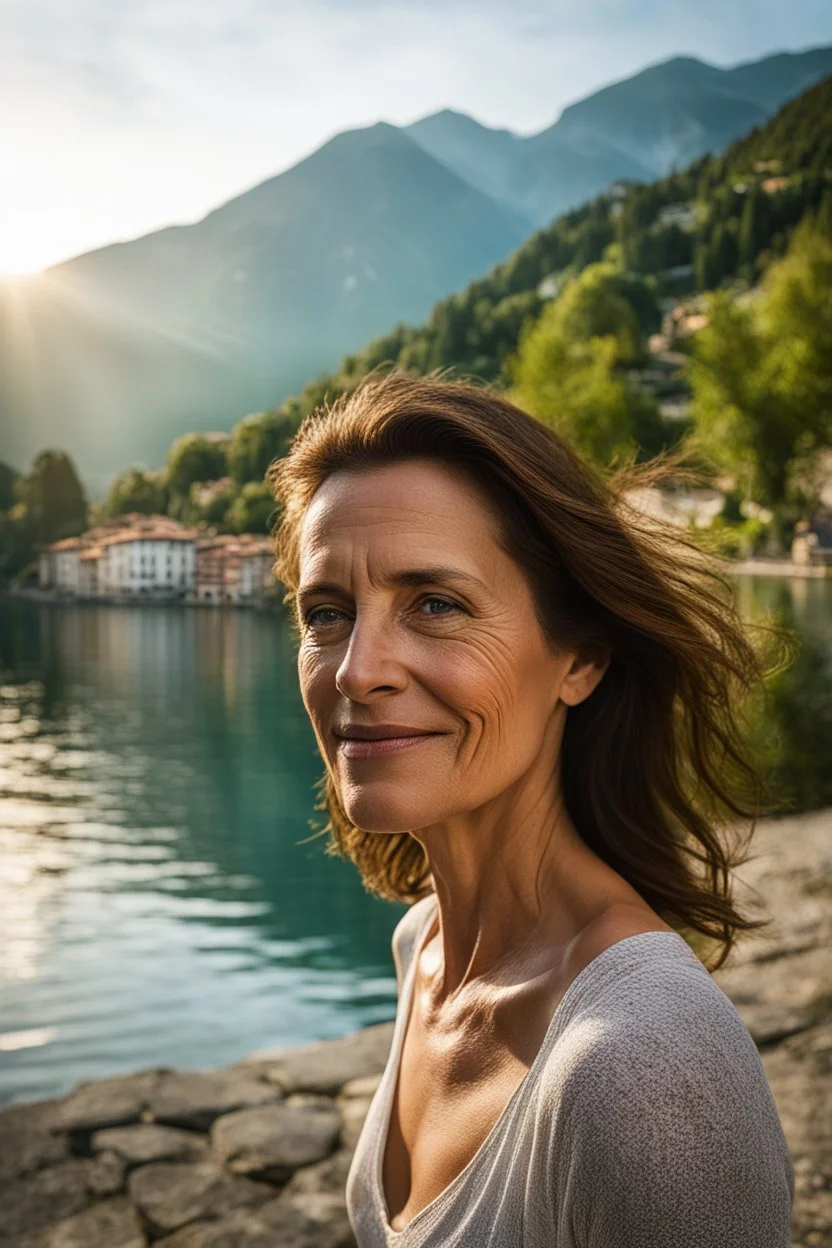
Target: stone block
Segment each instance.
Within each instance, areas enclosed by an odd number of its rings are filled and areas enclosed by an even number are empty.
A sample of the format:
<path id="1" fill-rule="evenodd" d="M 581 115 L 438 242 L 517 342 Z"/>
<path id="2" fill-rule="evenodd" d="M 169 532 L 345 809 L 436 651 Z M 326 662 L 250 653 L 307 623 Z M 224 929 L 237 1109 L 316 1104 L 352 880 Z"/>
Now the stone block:
<path id="1" fill-rule="evenodd" d="M 142 1164 L 165 1161 L 194 1161 L 206 1159 L 208 1152 L 208 1143 L 203 1135 L 153 1123 L 142 1123 L 126 1127 L 108 1129 L 93 1134 L 91 1145 L 94 1154 L 102 1151 L 113 1152 L 120 1156 L 129 1169 Z"/>
<path id="2" fill-rule="evenodd" d="M 278 1088 L 239 1068 L 211 1072 L 204 1071 L 171 1073 L 157 1084 L 149 1100 L 149 1109 L 156 1123 L 206 1132 L 216 1118 L 233 1111 L 279 1101 L 282 1096 Z"/>
<path id="3" fill-rule="evenodd" d="M 86 1159 L 72 1158 L 5 1184 L 0 1193 L 0 1244 L 13 1243 L 15 1237 L 32 1233 L 59 1222 L 85 1209 L 91 1202 L 92 1196 L 88 1188 L 88 1180 L 94 1163 Z"/>
<path id="4" fill-rule="evenodd" d="M 232 1172 L 279 1183 L 288 1179 L 296 1169 L 323 1160 L 337 1144 L 341 1123 L 338 1111 L 333 1103 L 324 1105 L 292 1106 L 281 1104 L 240 1111 L 223 1116 L 215 1122 L 211 1132 L 211 1143 L 215 1153 Z"/>
<path id="5" fill-rule="evenodd" d="M 55 1110 L 62 1101 L 56 1099 L 25 1104 L 13 1104 L 0 1110 L 0 1184 L 21 1177 L 68 1158 L 70 1154 L 68 1138 L 52 1131 Z"/>
<path id="6" fill-rule="evenodd" d="M 237 1212 L 212 1222 L 197 1222 L 183 1228 L 173 1235 L 155 1242 L 154 1248 L 356 1248 L 345 1210 L 319 1205 L 320 1218 L 278 1197 L 253 1213 Z"/>
<path id="7" fill-rule="evenodd" d="M 58 1104 L 54 1112 L 53 1130 L 72 1132 L 91 1132 L 138 1122 L 147 1104 L 149 1095 L 159 1082 L 164 1072 L 152 1071 L 124 1077 L 83 1082 Z"/>
<path id="8" fill-rule="evenodd" d="M 153 1238 L 168 1235 L 188 1223 L 204 1219 L 213 1219 L 239 1208 L 253 1208 L 274 1196 L 274 1190 L 267 1185 L 230 1175 L 216 1162 L 208 1161 L 195 1163 L 151 1163 L 133 1170 L 128 1179 L 128 1194 L 147 1224 Z"/>
<path id="9" fill-rule="evenodd" d="M 393 1022 L 378 1024 L 338 1038 L 298 1047 L 260 1051 L 247 1059 L 247 1063 L 255 1063 L 269 1081 L 283 1089 L 285 1093 L 311 1092 L 327 1095 L 336 1095 L 344 1085 L 355 1078 L 380 1074 L 386 1065 L 392 1038 Z"/>
<path id="10" fill-rule="evenodd" d="M 135 1211 L 125 1198 L 117 1198 L 97 1203 L 60 1223 L 35 1239 L 24 1240 L 18 1248 L 146 1248 L 148 1242 Z"/>

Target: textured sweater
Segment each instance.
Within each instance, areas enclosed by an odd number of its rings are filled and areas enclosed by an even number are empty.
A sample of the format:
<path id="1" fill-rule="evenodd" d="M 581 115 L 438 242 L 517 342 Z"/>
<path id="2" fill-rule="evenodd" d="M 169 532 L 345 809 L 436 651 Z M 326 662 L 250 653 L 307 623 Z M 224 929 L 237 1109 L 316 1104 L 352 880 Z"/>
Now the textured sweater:
<path id="1" fill-rule="evenodd" d="M 599 953 L 571 982 L 556 1007 L 538 1055 L 476 1153 L 455 1179 L 399 1232 L 390 1228 L 381 1175 L 383 1154 L 413 990 L 415 957 L 436 911 L 433 894 L 414 904 L 399 921 L 392 941 L 401 987 L 389 1058 L 360 1135 L 347 1179 L 346 1206 L 360 1248 L 788 1248 L 794 1184 L 791 1160 L 778 1114 L 755 1044 L 735 1008 L 679 933 L 653 930 L 628 936 Z"/>

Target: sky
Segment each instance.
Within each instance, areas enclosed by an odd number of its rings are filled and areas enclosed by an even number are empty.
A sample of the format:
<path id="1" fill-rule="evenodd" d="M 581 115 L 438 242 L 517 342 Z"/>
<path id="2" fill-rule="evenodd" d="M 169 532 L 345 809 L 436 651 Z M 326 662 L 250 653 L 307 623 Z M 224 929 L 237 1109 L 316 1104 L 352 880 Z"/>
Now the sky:
<path id="1" fill-rule="evenodd" d="M 212 208 L 302 159 L 337 132 L 385 120 L 402 125 L 447 106 L 468 113 L 484 123 L 530 134 L 554 122 L 565 105 L 672 55 L 689 54 L 725 67 L 782 50 L 798 51 L 832 42 L 832 0 L 505 0 L 0 0 L 0 274 L 35 272 L 71 255 L 171 224 L 197 220 Z"/>

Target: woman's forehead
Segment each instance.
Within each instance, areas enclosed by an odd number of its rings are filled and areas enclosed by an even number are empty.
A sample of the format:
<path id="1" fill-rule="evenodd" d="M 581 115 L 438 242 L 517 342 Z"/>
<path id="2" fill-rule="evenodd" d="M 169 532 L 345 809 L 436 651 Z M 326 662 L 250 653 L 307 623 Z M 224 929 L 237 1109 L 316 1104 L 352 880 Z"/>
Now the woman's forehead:
<path id="1" fill-rule="evenodd" d="M 465 498 L 454 488 L 441 499 L 434 493 L 409 496 L 400 490 L 375 490 L 368 478 L 360 490 L 351 492 L 341 486 L 352 483 L 335 483 L 339 487 L 324 494 L 324 486 L 309 506 L 301 529 L 300 562 L 302 583 L 351 574 L 363 567 L 374 577 L 385 579 L 427 569 L 440 569 L 487 585 L 508 571 L 509 560 L 498 541 L 493 514 L 472 494 Z M 421 580 L 450 580 L 447 576 L 423 576 Z"/>
<path id="2" fill-rule="evenodd" d="M 426 534 L 470 532 L 472 524 L 482 538 L 483 530 L 494 529 L 494 516 L 487 500 L 465 478 L 442 465 L 427 461 L 408 461 L 361 471 L 338 471 L 325 480 L 313 496 L 305 512 L 301 529 L 301 542 L 335 538 L 349 530 L 393 530 L 400 536 Z"/>

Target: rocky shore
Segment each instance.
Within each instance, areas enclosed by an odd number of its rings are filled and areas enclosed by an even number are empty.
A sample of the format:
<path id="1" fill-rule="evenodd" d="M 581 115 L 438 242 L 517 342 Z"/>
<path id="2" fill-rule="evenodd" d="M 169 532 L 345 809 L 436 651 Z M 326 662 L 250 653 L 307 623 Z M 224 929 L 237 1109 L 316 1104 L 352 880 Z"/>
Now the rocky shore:
<path id="1" fill-rule="evenodd" d="M 354 1243 L 344 1209 L 344 1185 L 352 1150 L 387 1056 L 393 1025 L 385 1023 L 339 1039 L 296 1048 L 259 1052 L 222 1071 L 187 1072 L 159 1069 L 82 1084 L 61 1098 L 13 1105 L 0 1112 L 0 1247 L 5 1248 L 222 1248 L 348 1248 Z M 735 1003 L 758 1046 L 789 1143 L 797 1178 L 791 1246 L 832 1245 L 832 809 L 803 816 L 767 821 L 759 826 L 753 858 L 740 872 L 737 896 L 776 920 L 769 932 L 744 939 L 715 979 Z"/>

